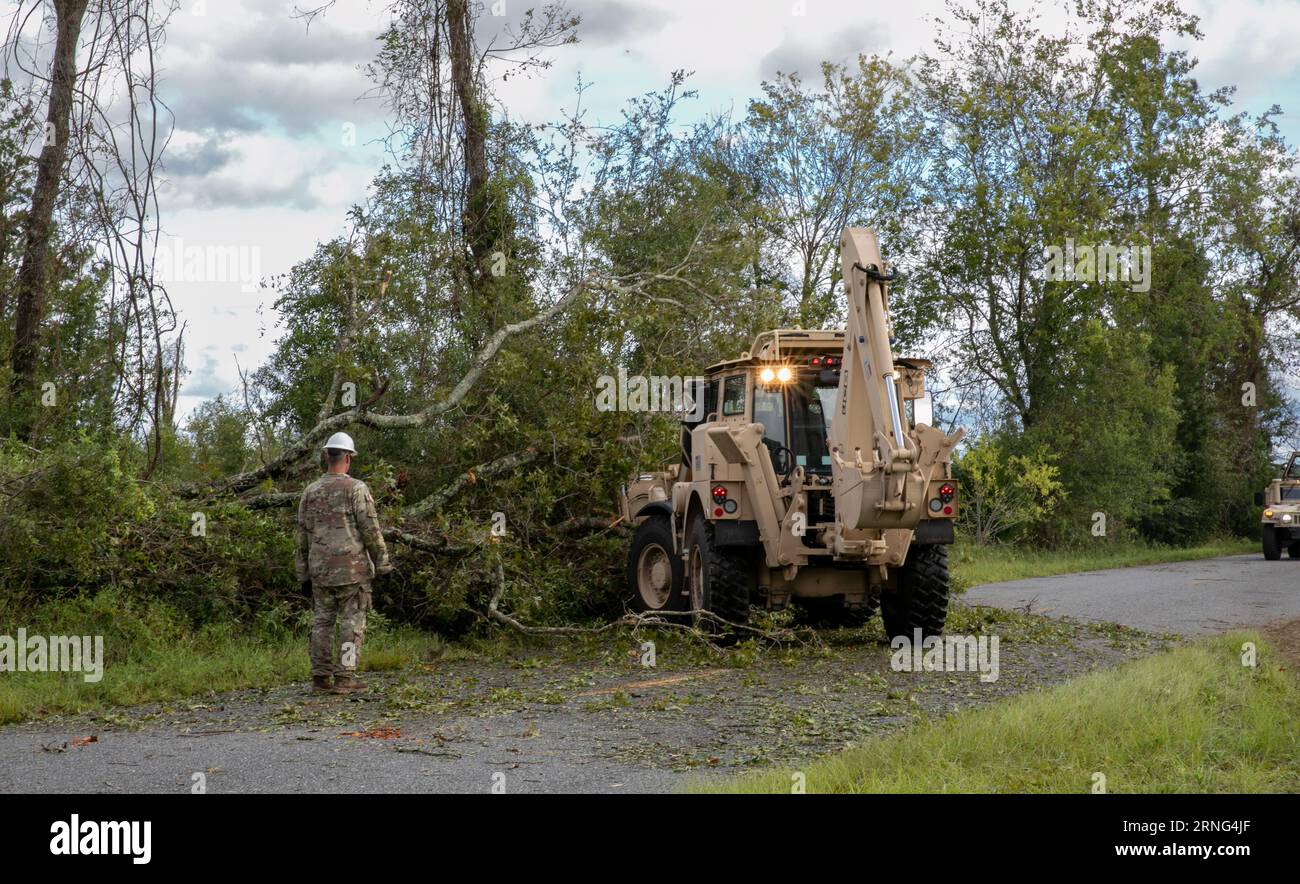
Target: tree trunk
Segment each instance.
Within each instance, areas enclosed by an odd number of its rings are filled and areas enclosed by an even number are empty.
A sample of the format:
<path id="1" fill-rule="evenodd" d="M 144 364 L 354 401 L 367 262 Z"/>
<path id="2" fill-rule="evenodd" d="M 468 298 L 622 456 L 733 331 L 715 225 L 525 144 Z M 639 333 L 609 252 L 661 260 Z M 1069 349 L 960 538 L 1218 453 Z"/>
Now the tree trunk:
<path id="1" fill-rule="evenodd" d="M 39 158 L 30 211 L 27 218 L 24 250 L 16 285 L 16 328 L 11 360 L 12 370 L 11 389 L 16 393 L 30 386 L 37 362 L 40 327 L 45 309 L 45 290 L 49 281 L 55 209 L 69 141 L 69 126 L 76 75 L 76 49 L 88 0 L 55 0 L 57 34 L 46 128 L 47 135 Z"/>
<path id="2" fill-rule="evenodd" d="M 463 230 L 473 260 L 472 279 L 476 284 L 484 273 L 492 244 L 482 222 L 490 208 L 487 204 L 488 165 L 486 152 L 488 113 L 479 96 L 475 76 L 472 40 L 472 18 L 468 0 L 448 0 L 446 10 L 452 81 L 464 122 L 463 160 L 466 177 L 465 209 L 462 220 Z"/>

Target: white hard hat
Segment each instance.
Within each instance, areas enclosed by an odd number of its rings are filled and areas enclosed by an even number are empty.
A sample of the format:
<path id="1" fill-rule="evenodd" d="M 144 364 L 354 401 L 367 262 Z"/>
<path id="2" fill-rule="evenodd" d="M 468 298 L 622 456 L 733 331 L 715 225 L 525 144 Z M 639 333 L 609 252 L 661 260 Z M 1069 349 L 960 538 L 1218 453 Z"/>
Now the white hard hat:
<path id="1" fill-rule="evenodd" d="M 352 438 L 346 433 L 339 432 L 334 434 L 328 439 L 323 447 L 325 449 L 333 449 L 345 451 L 349 453 L 355 454 L 356 452 Z"/>

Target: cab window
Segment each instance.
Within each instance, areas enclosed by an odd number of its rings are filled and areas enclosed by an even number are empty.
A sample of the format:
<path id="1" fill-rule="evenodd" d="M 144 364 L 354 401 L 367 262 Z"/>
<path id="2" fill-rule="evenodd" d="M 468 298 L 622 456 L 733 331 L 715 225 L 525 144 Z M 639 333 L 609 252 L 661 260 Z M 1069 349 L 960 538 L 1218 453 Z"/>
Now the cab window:
<path id="1" fill-rule="evenodd" d="M 742 374 L 727 377 L 724 382 L 723 393 L 722 412 L 723 416 L 731 416 L 745 413 L 746 385 L 747 376 Z"/>
<path id="2" fill-rule="evenodd" d="M 718 409 L 718 392 L 719 384 L 716 379 L 712 379 L 708 382 L 705 397 L 704 415 L 706 419 L 711 415 L 716 417 Z"/>
<path id="3" fill-rule="evenodd" d="M 784 391 L 781 387 L 769 388 L 758 386 L 754 394 L 754 402 L 753 421 L 762 425 L 764 429 L 764 441 L 784 448 L 787 444 Z"/>
<path id="4" fill-rule="evenodd" d="M 718 406 L 718 381 L 714 379 L 697 381 L 687 381 L 689 395 L 684 397 L 688 405 L 682 423 L 689 427 L 694 428 L 712 416 L 716 417 Z"/>

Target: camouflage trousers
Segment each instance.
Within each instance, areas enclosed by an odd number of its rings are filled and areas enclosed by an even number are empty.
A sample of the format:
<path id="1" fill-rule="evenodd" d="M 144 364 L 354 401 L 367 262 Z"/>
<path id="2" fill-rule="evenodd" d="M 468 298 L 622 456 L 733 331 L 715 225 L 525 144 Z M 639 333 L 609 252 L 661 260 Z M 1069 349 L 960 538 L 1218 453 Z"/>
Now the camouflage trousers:
<path id="1" fill-rule="evenodd" d="M 371 585 L 367 582 L 336 586 L 312 587 L 313 609 L 309 650 L 312 677 L 328 677 L 354 673 L 358 666 L 361 646 L 365 636 L 367 613 L 371 606 Z"/>

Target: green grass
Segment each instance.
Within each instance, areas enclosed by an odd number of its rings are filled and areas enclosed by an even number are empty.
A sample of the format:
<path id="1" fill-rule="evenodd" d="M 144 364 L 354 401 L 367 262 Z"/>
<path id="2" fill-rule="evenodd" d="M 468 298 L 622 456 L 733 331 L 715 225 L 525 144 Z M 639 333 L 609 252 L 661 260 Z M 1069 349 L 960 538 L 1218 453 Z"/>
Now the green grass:
<path id="1" fill-rule="evenodd" d="M 107 713 L 112 707 L 202 699 L 226 691 L 308 682 L 308 611 L 272 608 L 247 625 L 223 618 L 196 628 L 173 607 L 160 600 L 145 600 L 129 593 L 107 590 L 97 594 L 54 601 L 24 612 L 5 610 L 0 616 L 0 635 L 15 636 L 20 625 L 31 635 L 104 636 L 104 678 L 88 684 L 81 673 L 0 673 L 0 724 L 68 713 Z M 625 660 L 629 645 L 625 637 L 614 635 L 569 637 L 560 642 L 508 633 L 486 638 L 463 637 L 454 644 L 414 627 L 392 625 L 380 613 L 371 612 L 361 660 L 362 672 L 414 669 L 424 663 L 471 659 L 540 668 L 550 661 L 586 660 L 608 664 Z M 660 653 L 679 663 L 706 663 L 712 659 L 703 646 L 677 633 L 652 634 Z M 744 642 L 731 651 L 730 664 L 737 667 L 760 652 Z M 518 653 L 539 652 L 544 655 L 517 661 Z"/>
<path id="2" fill-rule="evenodd" d="M 955 586 L 962 589 L 981 584 L 1094 570 L 1137 566 L 1259 552 L 1258 542 L 1239 538 L 1228 538 L 1182 548 L 1128 544 L 1112 544 L 1099 541 L 1095 550 L 1028 550 L 1011 546 L 977 546 L 968 542 L 960 542 L 950 548 L 950 564 Z"/>
<path id="3" fill-rule="evenodd" d="M 1092 791 L 1095 774 L 1103 774 L 1108 792 L 1300 792 L 1300 684 L 1255 633 L 1238 633 L 1204 640 L 1043 691 L 1023 695 L 925 724 L 802 767 L 808 793 L 954 792 L 963 793 L 1016 792 L 1082 793 Z M 727 781 L 693 783 L 692 791 L 790 793 L 793 770 L 780 769 Z M 1241 648 L 1244 641 L 1254 641 L 1260 651 L 1258 667 L 1242 666 Z"/>
<path id="4" fill-rule="evenodd" d="M 0 677 L 0 724 L 62 713 L 98 713 L 112 707 L 201 697 L 233 689 L 269 687 L 309 679 L 306 618 L 301 613 L 291 621 L 270 617 L 246 626 L 226 621 L 191 630 L 172 608 L 161 602 L 146 603 L 109 591 L 92 598 L 80 598 L 51 603 L 23 622 L 29 635 L 104 635 L 104 677 L 89 684 L 80 673 L 3 673 Z M 361 659 L 362 671 L 401 669 L 446 652 L 439 637 L 410 628 L 391 628 L 373 613 Z M 17 635 L 14 624 L 0 624 L 0 634 Z"/>

